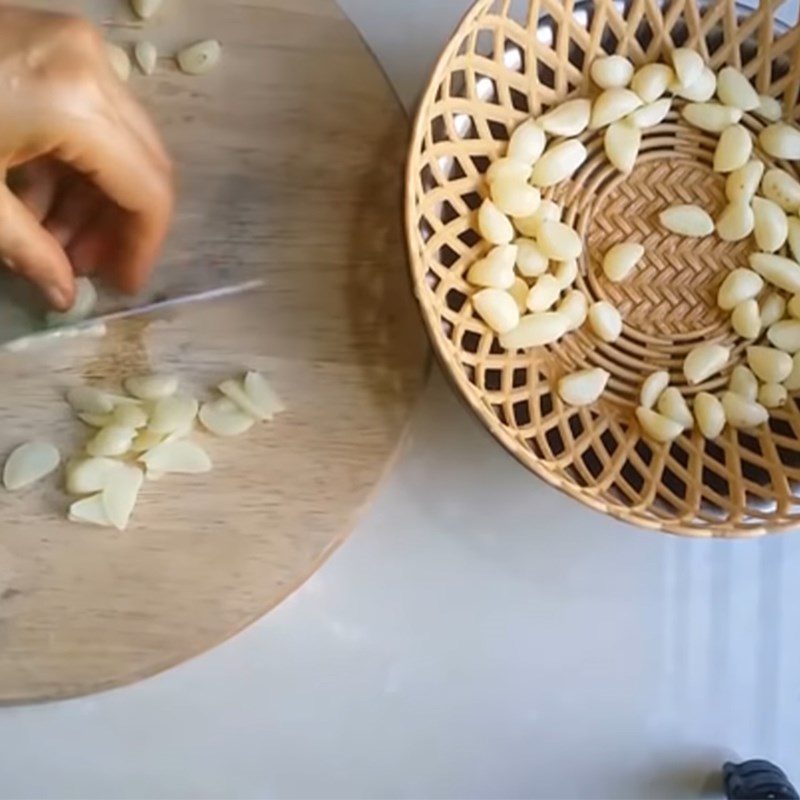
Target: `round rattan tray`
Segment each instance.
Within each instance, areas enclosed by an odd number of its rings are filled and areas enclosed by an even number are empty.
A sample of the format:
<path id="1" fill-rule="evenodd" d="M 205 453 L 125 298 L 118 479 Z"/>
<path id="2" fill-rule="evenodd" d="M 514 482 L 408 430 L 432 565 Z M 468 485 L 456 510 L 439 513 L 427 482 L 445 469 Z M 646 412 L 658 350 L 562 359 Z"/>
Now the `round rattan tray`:
<path id="1" fill-rule="evenodd" d="M 666 369 L 689 398 L 696 390 L 687 387 L 680 368 L 688 351 L 702 341 L 720 341 L 736 348 L 728 369 L 704 390 L 722 390 L 745 347 L 713 300 L 728 271 L 746 264 L 750 243 L 724 243 L 716 235 L 698 242 L 669 234 L 656 222 L 660 212 L 674 203 L 699 203 L 716 216 L 724 206 L 724 177 L 711 171 L 716 138 L 682 122 L 678 103 L 664 123 L 647 131 L 634 173 L 623 177 L 604 158 L 601 131 L 582 135 L 590 156 L 572 180 L 546 193 L 565 207 L 565 220 L 581 232 L 586 243 L 578 286 L 594 299 L 608 299 L 623 312 L 624 336 L 611 346 L 580 330 L 551 347 L 516 353 L 506 352 L 473 310 L 464 273 L 488 248 L 477 233 L 477 209 L 487 192 L 483 175 L 518 123 L 571 96 L 590 96 L 589 67 L 596 56 L 617 51 L 639 64 L 666 59 L 674 46 L 694 46 L 715 70 L 729 63 L 742 69 L 761 92 L 781 98 L 787 118 L 795 119 L 800 83 L 800 27 L 782 28 L 773 18 L 776 5 L 764 1 L 756 11 L 727 0 L 709 3 L 651 0 L 579 4 L 554 0 L 478 0 L 442 54 L 422 102 L 412 139 L 407 180 L 407 232 L 414 287 L 435 349 L 461 393 L 497 439 L 534 473 L 591 507 L 643 527 L 696 536 L 755 536 L 800 525 L 800 408 L 797 397 L 772 414 L 769 424 L 748 432 L 727 429 L 717 440 L 707 441 L 696 430 L 665 446 L 643 439 L 634 414 L 643 377 L 655 369 Z M 600 366 L 613 373 L 607 392 L 594 406 L 577 410 L 563 404 L 553 389 L 560 376 L 577 368 Z M 641 241 L 646 257 L 635 278 L 622 284 L 609 283 L 601 271 L 602 254 L 619 241 Z M 742 123 L 757 133 L 766 123 L 748 113 Z M 767 167 L 777 163 L 757 150 Z M 793 164 L 777 162 L 796 175 Z"/>

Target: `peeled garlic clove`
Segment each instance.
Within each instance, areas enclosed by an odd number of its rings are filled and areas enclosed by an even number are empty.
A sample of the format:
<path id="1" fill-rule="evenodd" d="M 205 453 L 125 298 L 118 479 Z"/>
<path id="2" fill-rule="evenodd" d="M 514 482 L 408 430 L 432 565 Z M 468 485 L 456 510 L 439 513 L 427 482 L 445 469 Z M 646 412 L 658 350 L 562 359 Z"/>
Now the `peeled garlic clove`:
<path id="1" fill-rule="evenodd" d="M 738 123 L 742 117 L 742 110 L 714 103 L 689 103 L 683 107 L 681 113 L 685 120 L 698 129 L 713 133 L 721 133 L 730 126 Z"/>
<path id="2" fill-rule="evenodd" d="M 590 69 L 590 75 L 595 84 L 603 89 L 618 88 L 626 87 L 630 83 L 634 73 L 634 65 L 626 58 L 618 54 L 596 58 Z"/>
<path id="3" fill-rule="evenodd" d="M 651 409 L 655 406 L 662 394 L 667 388 L 669 384 L 669 374 L 665 371 L 659 371 L 651 374 L 646 378 L 642 386 L 640 397 L 640 405 L 645 408 Z"/>
<path id="4" fill-rule="evenodd" d="M 620 282 L 626 279 L 644 255 L 644 247 L 637 243 L 626 242 L 613 246 L 606 254 L 603 261 L 603 269 L 606 276 L 611 282 Z"/>
<path id="5" fill-rule="evenodd" d="M 782 117 L 782 108 L 781 104 L 776 98 L 766 95 L 759 95 L 760 105 L 755 112 L 764 119 L 774 122 L 780 121 Z"/>
<path id="6" fill-rule="evenodd" d="M 679 423 L 666 417 L 659 413 L 647 408 L 639 407 L 636 411 L 636 415 L 643 432 L 647 437 L 659 443 L 668 443 L 678 438 L 683 432 L 683 426 Z"/>
<path id="7" fill-rule="evenodd" d="M 120 46 L 110 43 L 106 43 L 106 51 L 109 63 L 113 71 L 121 81 L 126 82 L 129 80 L 131 72 L 131 64 L 130 59 L 126 51 Z"/>
<path id="8" fill-rule="evenodd" d="M 537 279 L 530 291 L 526 302 L 528 310 L 534 313 L 548 311 L 555 305 L 559 298 L 561 290 L 557 280 L 551 275 L 544 275 Z"/>
<path id="9" fill-rule="evenodd" d="M 33 441 L 22 445 L 14 450 L 8 458 L 5 464 L 3 478 L 5 488 L 9 491 L 15 491 L 26 488 L 51 474 L 60 465 L 60 455 L 58 449 L 49 442 Z"/>
<path id="10" fill-rule="evenodd" d="M 704 438 L 709 439 L 717 438 L 723 432 L 726 422 L 724 407 L 719 399 L 713 395 L 705 392 L 701 392 L 694 398 L 694 415 L 697 426 Z"/>
<path id="11" fill-rule="evenodd" d="M 672 62 L 675 73 L 678 80 L 682 86 L 688 87 L 700 79 L 705 67 L 705 64 L 700 54 L 688 47 L 682 47 L 675 49 L 672 53 Z"/>
<path id="12" fill-rule="evenodd" d="M 132 443 L 131 452 L 139 454 L 153 449 L 164 442 L 165 437 L 161 434 L 156 433 L 148 429 L 140 430 Z"/>
<path id="13" fill-rule="evenodd" d="M 716 74 L 710 69 L 705 66 L 698 80 L 693 83 L 689 86 L 684 86 L 677 81 L 673 82 L 669 88 L 676 96 L 693 102 L 705 102 L 711 100 L 716 90 L 717 83 Z"/>
<path id="14" fill-rule="evenodd" d="M 85 413 L 102 415 L 109 414 L 114 411 L 114 404 L 110 396 L 105 392 L 93 387 L 82 386 L 69 389 L 66 396 L 67 401 L 74 411 L 78 413 Z"/>
<path id="15" fill-rule="evenodd" d="M 605 390 L 610 377 L 610 373 L 600 368 L 579 371 L 564 377 L 559 381 L 558 388 L 559 395 L 566 404 L 576 407 L 582 407 L 590 405 L 597 401 Z"/>
<path id="16" fill-rule="evenodd" d="M 657 125 L 664 121 L 671 109 L 673 101 L 669 98 L 664 98 L 638 108 L 624 120 L 640 129 L 646 129 Z"/>
<path id="17" fill-rule="evenodd" d="M 496 245 L 503 245 L 511 243 L 514 238 L 514 227 L 506 215 L 502 213 L 490 199 L 486 199 L 479 210 L 478 219 L 478 226 L 480 234 L 490 243 Z"/>
<path id="18" fill-rule="evenodd" d="M 663 227 L 672 232 L 683 236 L 701 238 L 709 235 L 714 232 L 714 221 L 705 210 L 696 205 L 688 204 L 671 206 L 660 214 L 659 219 Z"/>
<path id="19" fill-rule="evenodd" d="M 141 469 L 132 465 L 122 464 L 109 481 L 102 494 L 103 505 L 106 516 L 113 526 L 122 531 L 127 528 L 138 498 L 144 479 Z"/>
<path id="20" fill-rule="evenodd" d="M 588 315 L 588 300 L 586 296 L 583 292 L 576 290 L 569 291 L 564 299 L 558 307 L 557 312 L 569 318 L 569 326 L 568 331 L 576 330 L 584 324 Z"/>
<path id="21" fill-rule="evenodd" d="M 512 331 L 500 337 L 501 346 L 507 350 L 514 350 L 546 345 L 553 343 L 566 334 L 570 326 L 570 319 L 564 314 L 557 312 L 547 312 L 543 313 L 533 314 L 522 317 L 518 326 Z"/>
<path id="22" fill-rule="evenodd" d="M 587 99 L 577 99 L 564 102 L 539 118 L 538 123 L 546 132 L 554 136 L 571 137 L 577 136 L 584 132 L 588 126 L 591 114 L 591 102 Z"/>
<path id="23" fill-rule="evenodd" d="M 800 261 L 800 219 L 794 216 L 790 216 L 787 221 L 788 223 L 788 230 L 787 239 L 791 253 L 795 261 Z"/>
<path id="24" fill-rule="evenodd" d="M 763 150 L 769 155 L 779 159 L 790 160 L 800 160 L 800 131 L 790 124 L 780 122 L 768 126 L 759 134 L 759 142 Z"/>
<path id="25" fill-rule="evenodd" d="M 507 156 L 528 165 L 534 165 L 539 159 L 544 151 L 546 144 L 546 137 L 544 129 L 533 120 L 528 120 L 517 128 L 510 137 Z"/>
<path id="26" fill-rule="evenodd" d="M 757 402 L 749 401 L 739 395 L 727 391 L 722 397 L 722 403 L 725 413 L 727 424 L 736 429 L 747 429 L 754 428 L 767 422 L 769 415 L 767 409 Z"/>
<path id="27" fill-rule="evenodd" d="M 135 429 L 146 427 L 148 423 L 148 413 L 140 406 L 129 404 L 118 405 L 111 416 L 111 420 L 110 424 L 114 424 Z"/>
<path id="28" fill-rule="evenodd" d="M 766 328 L 783 319 L 787 309 L 787 304 L 784 298 L 776 292 L 770 292 L 763 300 L 760 307 L 760 311 L 762 326 Z M 800 305 L 797 309 L 800 310 Z"/>
<path id="29" fill-rule="evenodd" d="M 237 405 L 226 396 L 217 400 L 206 403 L 200 408 L 199 418 L 204 427 L 215 435 L 222 437 L 235 437 L 243 434 L 252 428 L 255 423 L 255 419 L 241 410 Z"/>
<path id="30" fill-rule="evenodd" d="M 786 307 L 789 313 L 792 318 L 800 320 L 800 294 L 795 294 L 789 301 Z M 782 316 L 775 321 L 779 321 L 782 317 Z"/>
<path id="31" fill-rule="evenodd" d="M 726 128 L 721 135 L 715 152 L 713 168 L 717 172 L 728 173 L 743 167 L 748 161 L 752 153 L 753 142 L 749 132 L 742 125 L 738 124 Z"/>
<path id="32" fill-rule="evenodd" d="M 82 524 L 90 524 L 102 527 L 112 527 L 112 524 L 106 515 L 102 492 L 93 496 L 77 501 L 71 505 L 68 514 L 68 518 L 70 522 Z"/>
<path id="33" fill-rule="evenodd" d="M 731 318 L 731 323 L 734 330 L 738 336 L 747 339 L 755 339 L 760 335 L 762 326 L 760 316 L 758 302 L 754 299 L 750 299 L 742 302 L 734 308 Z"/>
<path id="34" fill-rule="evenodd" d="M 729 391 L 739 395 L 750 401 L 756 401 L 759 386 L 757 378 L 750 369 L 742 365 L 738 365 L 733 370 L 729 384 Z"/>
<path id="35" fill-rule="evenodd" d="M 685 377 L 690 385 L 696 385 L 704 382 L 720 372 L 728 363 L 730 356 L 730 349 L 721 345 L 707 343 L 695 347 L 687 356 L 684 362 L 683 369 Z"/>
<path id="36" fill-rule="evenodd" d="M 244 379 L 244 388 L 245 392 L 253 403 L 259 410 L 263 418 L 271 420 L 277 415 L 286 411 L 286 406 L 265 376 L 257 371 L 248 371 Z"/>
<path id="37" fill-rule="evenodd" d="M 514 224 L 522 236 L 535 238 L 538 234 L 541 224 L 546 221 L 561 221 L 563 210 L 557 203 L 547 199 L 543 199 L 537 211 L 532 215 L 528 217 L 514 219 Z"/>
<path id="38" fill-rule="evenodd" d="M 179 52 L 177 56 L 177 61 L 180 68 L 184 73 L 192 75 L 201 75 L 210 72 L 218 63 L 221 57 L 222 51 L 220 43 L 215 40 L 205 40 L 190 46 Z"/>
<path id="39" fill-rule="evenodd" d="M 554 275 L 562 291 L 569 288 L 576 282 L 578 275 L 578 263 L 576 259 L 569 259 L 558 263 L 554 271 Z"/>
<path id="40" fill-rule="evenodd" d="M 159 400 L 154 403 L 150 417 L 149 429 L 155 433 L 163 435 L 168 435 L 189 427 L 196 417 L 199 407 L 198 401 L 194 398 L 182 395 L 174 395 Z"/>
<path id="41" fill-rule="evenodd" d="M 530 179 L 532 172 L 532 166 L 512 158 L 505 157 L 494 161 L 486 173 L 486 180 L 490 184 L 497 180 L 504 179 L 513 179 L 522 182 L 526 182 Z"/>
<path id="42" fill-rule="evenodd" d="M 197 474 L 209 472 L 212 468 L 212 463 L 206 452 L 196 444 L 190 441 L 177 441 L 161 444 L 144 455 L 139 459 L 147 466 L 148 474 L 152 471 L 158 473 Z"/>
<path id="43" fill-rule="evenodd" d="M 163 4 L 163 0 L 131 0 L 131 6 L 134 12 L 142 19 L 148 19 L 154 15 L 160 8 Z"/>
<path id="44" fill-rule="evenodd" d="M 604 149 L 609 162 L 617 169 L 624 174 L 628 174 L 633 170 L 641 146 L 642 136 L 641 129 L 626 121 L 620 121 L 610 124 L 606 131 L 604 138 Z"/>
<path id="45" fill-rule="evenodd" d="M 533 185 L 542 188 L 552 186 L 569 178 L 577 171 L 587 158 L 587 149 L 579 140 L 568 140 L 550 147 L 542 156 L 534 167 L 531 181 Z"/>
<path id="46" fill-rule="evenodd" d="M 752 346 L 747 349 L 747 361 L 750 368 L 763 383 L 782 383 L 790 374 L 792 370 L 792 357 L 786 352 L 768 347 L 760 346 Z"/>
<path id="47" fill-rule="evenodd" d="M 793 354 L 800 351 L 800 321 L 793 319 L 778 322 L 769 327 L 767 334 L 767 338 L 772 345 L 780 350 Z"/>
<path id="48" fill-rule="evenodd" d="M 643 66 L 636 71 L 631 82 L 631 88 L 644 102 L 649 104 L 653 103 L 663 96 L 675 76 L 673 69 L 669 65 L 657 63 L 651 63 Z"/>
<path id="49" fill-rule="evenodd" d="M 600 301 L 595 303 L 590 307 L 588 316 L 590 325 L 595 335 L 603 341 L 609 343 L 614 343 L 620 338 L 623 327 L 623 321 L 620 313 L 616 308 L 606 301 Z"/>
<path id="50" fill-rule="evenodd" d="M 767 409 L 778 408 L 786 404 L 788 397 L 788 392 L 785 386 L 778 384 L 765 384 L 759 389 L 758 398 L 758 402 Z"/>
<path id="51" fill-rule="evenodd" d="M 755 217 L 752 209 L 748 201 L 731 202 L 723 211 L 716 222 L 716 230 L 718 235 L 723 241 L 732 242 L 745 240 L 753 232 L 755 225 Z"/>
<path id="52" fill-rule="evenodd" d="M 508 291 L 514 300 L 521 315 L 527 312 L 527 300 L 529 289 L 527 282 L 521 278 L 516 278 L 513 286 Z"/>
<path id="53" fill-rule="evenodd" d="M 496 207 L 503 213 L 509 216 L 525 217 L 535 213 L 541 202 L 541 194 L 537 189 L 527 183 L 514 178 L 497 178 L 490 186 L 492 199 Z"/>
<path id="54" fill-rule="evenodd" d="M 604 91 L 595 101 L 590 122 L 590 129 L 596 129 L 604 127 L 629 115 L 643 104 L 638 95 L 628 89 L 620 88 L 612 88 Z"/>
<path id="55" fill-rule="evenodd" d="M 72 308 L 66 312 L 49 312 L 46 316 L 46 323 L 48 327 L 59 327 L 79 323 L 91 316 L 96 307 L 98 299 L 96 288 L 90 279 L 84 277 L 80 277 L 75 280 L 76 291 L 75 298 Z"/>
<path id="56" fill-rule="evenodd" d="M 477 315 L 495 332 L 500 334 L 509 332 L 519 324 L 520 312 L 514 299 L 508 292 L 497 289 L 484 289 L 473 296 L 472 301 Z"/>
<path id="57" fill-rule="evenodd" d="M 518 256 L 518 245 L 501 245 L 492 249 L 487 256 L 474 264 L 467 273 L 467 280 L 474 285 L 488 288 L 509 289 L 513 284 L 515 263 Z"/>
<path id="58" fill-rule="evenodd" d="M 726 105 L 739 108 L 744 111 L 756 110 L 761 104 L 760 97 L 747 78 L 738 70 L 730 66 L 726 66 L 719 72 L 717 82 L 717 93 L 720 101 Z"/>
<path id="59" fill-rule="evenodd" d="M 549 259 L 542 251 L 537 242 L 531 239 L 521 238 L 515 241 L 518 251 L 516 259 L 516 266 L 522 276 L 527 277 L 537 277 L 544 274 L 547 270 L 549 266 Z"/>
<path id="60" fill-rule="evenodd" d="M 688 430 L 692 429 L 694 423 L 694 419 L 687 402 L 679 390 L 675 387 L 668 387 L 660 396 L 657 406 L 658 412 L 664 416 L 680 424 L 684 430 Z"/>
<path id="61" fill-rule="evenodd" d="M 788 391 L 793 392 L 800 390 L 800 353 L 796 353 L 793 357 L 793 368 L 788 378 L 783 382 Z"/>
<path id="62" fill-rule="evenodd" d="M 118 457 L 124 455 L 130 450 L 133 440 L 136 435 L 136 429 L 117 425 L 111 425 L 102 429 L 87 443 L 86 452 L 92 457 Z"/>
<path id="63" fill-rule="evenodd" d="M 156 400 L 173 395 L 177 392 L 179 383 L 177 376 L 170 374 L 148 374 L 150 375 L 133 376 L 126 379 L 124 383 L 125 388 L 132 396 L 141 400 Z"/>
<path id="64" fill-rule="evenodd" d="M 76 495 L 87 495 L 102 491 L 106 486 L 116 470 L 122 466 L 121 462 L 108 458 L 86 458 L 70 463 L 66 470 L 66 489 L 69 494 Z"/>
<path id="65" fill-rule="evenodd" d="M 800 184 L 797 180 L 782 169 L 771 169 L 766 172 L 761 183 L 761 190 L 765 197 L 778 205 L 787 213 L 797 212 L 800 207 Z"/>
<path id="66" fill-rule="evenodd" d="M 742 167 L 730 173 L 726 181 L 726 196 L 731 203 L 742 202 L 750 203 L 758 188 L 765 170 L 764 164 L 760 161 L 752 160 Z"/>
<path id="67" fill-rule="evenodd" d="M 154 74 L 157 65 L 158 53 L 156 46 L 151 41 L 141 41 L 136 44 L 134 50 L 135 60 L 143 74 L 149 76 Z"/>
<path id="68" fill-rule="evenodd" d="M 769 253 L 751 253 L 749 257 L 750 267 L 767 281 L 778 288 L 793 294 L 800 293 L 800 264 L 787 258 Z"/>
<path id="69" fill-rule="evenodd" d="M 537 242 L 541 250 L 550 260 L 563 261 L 578 258 L 583 251 L 583 243 L 576 231 L 564 223 L 556 222 L 544 222 L 540 227 Z"/>
<path id="70" fill-rule="evenodd" d="M 752 207 L 755 221 L 754 228 L 756 242 L 759 249 L 765 252 L 772 253 L 780 249 L 786 242 L 788 235 L 788 220 L 786 214 L 778 204 L 764 198 L 756 196 L 752 201 Z"/>

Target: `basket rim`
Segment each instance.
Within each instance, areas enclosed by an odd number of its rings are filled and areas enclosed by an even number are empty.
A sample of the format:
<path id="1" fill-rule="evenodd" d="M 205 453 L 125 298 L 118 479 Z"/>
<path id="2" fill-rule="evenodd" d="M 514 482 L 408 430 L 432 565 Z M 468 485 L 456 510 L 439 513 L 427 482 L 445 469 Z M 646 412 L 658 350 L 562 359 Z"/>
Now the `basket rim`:
<path id="1" fill-rule="evenodd" d="M 451 385 L 455 385 L 461 398 L 492 436 L 523 467 L 571 499 L 595 511 L 633 527 L 693 539 L 759 539 L 765 536 L 791 532 L 799 527 L 798 523 L 790 521 L 776 522 L 774 526 L 760 525 L 749 527 L 733 525 L 700 527 L 687 525 L 679 520 L 660 520 L 642 517 L 635 507 L 611 506 L 590 492 L 590 487 L 580 489 L 546 468 L 542 461 L 521 445 L 519 439 L 493 417 L 489 418 L 485 405 L 474 385 L 469 382 L 463 373 L 452 368 L 441 332 L 439 316 L 434 311 L 432 304 L 423 299 L 423 292 L 418 275 L 422 264 L 415 247 L 415 240 L 418 235 L 414 191 L 416 178 L 415 164 L 428 122 L 427 111 L 443 78 L 443 74 L 473 23 L 490 8 L 494 0 L 475 0 L 453 32 L 433 68 L 415 111 L 405 169 L 405 229 L 409 271 L 414 295 L 435 354 Z"/>

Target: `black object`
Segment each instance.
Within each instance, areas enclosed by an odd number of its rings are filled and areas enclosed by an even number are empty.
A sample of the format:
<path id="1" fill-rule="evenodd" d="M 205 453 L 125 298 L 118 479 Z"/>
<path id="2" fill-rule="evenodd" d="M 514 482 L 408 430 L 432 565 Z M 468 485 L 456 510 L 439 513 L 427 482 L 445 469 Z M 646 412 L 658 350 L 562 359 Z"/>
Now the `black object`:
<path id="1" fill-rule="evenodd" d="M 784 772 L 772 763 L 764 760 L 750 760 L 737 765 L 730 762 L 725 763 L 723 767 L 724 786 L 728 800 L 800 800 L 800 797 Z"/>

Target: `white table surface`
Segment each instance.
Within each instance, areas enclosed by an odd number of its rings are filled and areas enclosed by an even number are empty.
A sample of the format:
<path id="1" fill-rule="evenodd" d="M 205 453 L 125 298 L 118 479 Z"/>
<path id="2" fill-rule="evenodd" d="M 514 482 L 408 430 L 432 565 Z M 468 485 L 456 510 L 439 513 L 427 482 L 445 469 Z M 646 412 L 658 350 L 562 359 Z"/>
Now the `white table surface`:
<path id="1" fill-rule="evenodd" d="M 378 501 L 351 539 L 307 585 L 277 610 L 226 645 L 152 680 L 95 697 L 56 704 L 0 710 L 0 798 L 674 798 L 706 796 L 722 759 L 734 756 L 775 758 L 800 782 L 800 636 L 800 534 L 753 542 L 694 542 L 636 531 L 585 510 L 534 479 L 495 445 L 436 374 L 418 411 L 404 456 Z M 468 0 L 341 0 L 381 58 L 407 105 L 416 97 L 436 52 L 466 6 Z"/>

